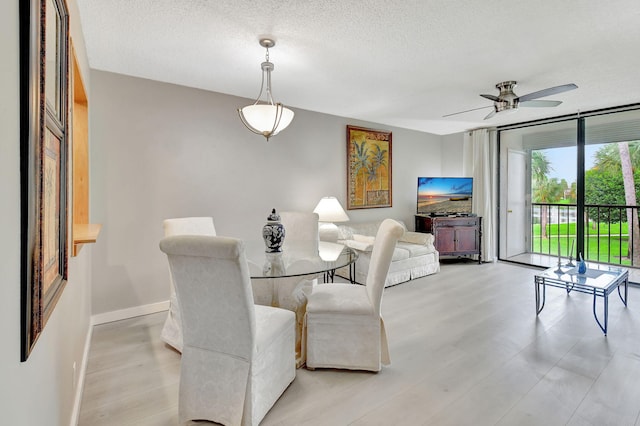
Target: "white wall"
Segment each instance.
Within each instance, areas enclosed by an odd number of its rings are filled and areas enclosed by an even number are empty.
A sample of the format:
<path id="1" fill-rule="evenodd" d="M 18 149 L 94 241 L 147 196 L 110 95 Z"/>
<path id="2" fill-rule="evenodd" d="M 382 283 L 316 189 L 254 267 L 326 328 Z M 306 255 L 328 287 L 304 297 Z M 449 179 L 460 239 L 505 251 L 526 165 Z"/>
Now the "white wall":
<path id="1" fill-rule="evenodd" d="M 235 110 L 251 101 L 231 96 L 99 71 L 92 71 L 92 98 L 90 112 L 91 138 L 91 207 L 94 222 L 103 223 L 102 235 L 95 247 L 93 263 L 93 313 L 97 314 L 165 301 L 170 296 L 166 259 L 157 246 L 162 234 L 162 220 L 171 217 L 198 215 L 213 216 L 218 233 L 245 239 L 260 239 L 262 227 L 271 209 L 311 211 L 322 196 L 334 195 L 346 206 L 346 124 L 392 130 L 393 207 L 347 211 L 352 221 L 392 217 L 403 220 L 412 230 L 418 175 L 440 175 L 441 145 L 440 136 L 295 109 L 296 116 L 290 127 L 268 141 L 245 130 Z"/>
<path id="2" fill-rule="evenodd" d="M 449 176 L 453 177 L 460 176 L 465 176 L 463 169 L 464 134 L 465 133 L 459 133 L 455 134 L 442 136 L 442 145 L 441 168 L 441 176 Z"/>
<path id="3" fill-rule="evenodd" d="M 0 160 L 0 236 L 0 277 L 0 322 L 3 326 L 3 343 L 0 348 L 0 411 L 3 424 L 36 425 L 65 425 L 72 421 L 91 315 L 167 300 L 169 290 L 165 260 L 156 246 L 162 235 L 161 223 L 164 218 L 187 215 L 213 215 L 220 233 L 245 238 L 260 238 L 260 230 L 272 206 L 282 210 L 311 210 L 323 195 L 336 195 L 344 204 L 346 191 L 346 124 L 388 129 L 393 132 L 393 208 L 349 211 L 352 221 L 394 217 L 405 221 L 412 229 L 417 176 L 442 174 L 441 137 L 433 135 L 299 110 L 291 127 L 268 143 L 242 127 L 234 109 L 247 103 L 245 99 L 101 72 L 90 74 L 75 0 L 67 0 L 71 19 L 71 34 L 90 102 L 91 193 L 91 221 L 105 225 L 97 244 L 85 246 L 78 257 L 70 259 L 69 282 L 27 362 L 20 363 L 20 235 L 18 2 L 8 2 L 0 18 L 3 36 L 0 40 L 0 125 L 3 129 Z"/>
<path id="4" fill-rule="evenodd" d="M 20 363 L 20 192 L 19 145 L 20 131 L 19 127 L 18 0 L 4 3 L 0 20 L 3 35 L 0 39 L 0 86 L 0 127 L 2 131 L 0 162 L 0 237 L 0 274 L 2 281 L 0 288 L 0 321 L 3 333 L 0 348 L 0 423 L 8 425 L 68 425 L 72 418 L 72 412 L 89 325 L 90 313 L 90 269 L 91 249 L 84 249 L 79 257 L 70 259 L 69 281 L 55 309 L 28 360 Z M 71 33 L 75 40 L 83 69 L 88 69 L 81 32 L 77 19 L 76 2 L 67 0 L 71 14 Z M 74 362 L 78 371 L 74 380 L 73 367 Z"/>
<path id="5" fill-rule="evenodd" d="M 393 130 L 393 208 L 349 211 L 353 221 L 393 217 L 404 220 L 412 229 L 415 206 L 416 176 L 441 174 L 441 138 L 433 135 L 299 110 L 291 127 L 267 143 L 260 137 L 249 133 L 240 123 L 234 109 L 247 103 L 244 99 L 101 72 L 92 72 L 95 81 L 91 81 L 75 0 L 67 0 L 71 19 L 71 34 L 90 101 L 91 191 L 91 221 L 105 225 L 97 244 L 85 246 L 78 257 L 70 259 L 69 283 L 27 362 L 20 363 L 20 235 L 18 1 L 6 4 L 0 17 L 3 36 L 0 40 L 0 124 L 1 128 L 0 185 L 0 277 L 0 322 L 3 326 L 3 343 L 0 347 L 0 414 L 3 424 L 28 425 L 66 425 L 73 420 L 73 411 L 89 329 L 90 315 L 167 300 L 169 292 L 165 260 L 156 246 L 162 235 L 161 220 L 167 217 L 187 215 L 213 215 L 220 233 L 245 238 L 260 238 L 260 230 L 270 209 L 311 210 L 323 195 L 336 195 L 344 204 L 346 189 L 346 124 Z"/>

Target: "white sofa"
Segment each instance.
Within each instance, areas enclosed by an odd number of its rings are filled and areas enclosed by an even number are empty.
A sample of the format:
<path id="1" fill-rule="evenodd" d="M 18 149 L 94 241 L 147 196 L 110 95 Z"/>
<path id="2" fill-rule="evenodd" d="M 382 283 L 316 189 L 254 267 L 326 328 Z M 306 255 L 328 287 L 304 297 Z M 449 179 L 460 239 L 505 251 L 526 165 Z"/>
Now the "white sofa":
<path id="1" fill-rule="evenodd" d="M 388 287 L 438 272 L 440 271 L 439 255 L 434 246 L 434 238 L 432 234 L 407 231 L 405 224 L 399 221 L 405 229 L 405 233 L 399 240 L 396 246 L 385 284 Z M 360 284 L 364 284 L 367 276 L 373 243 L 379 226 L 383 221 L 352 223 L 338 227 L 339 233 L 338 242 L 346 245 L 356 250 L 359 256 L 355 266 L 355 281 Z M 344 278 L 349 278 L 349 267 L 337 269 L 336 274 Z"/>

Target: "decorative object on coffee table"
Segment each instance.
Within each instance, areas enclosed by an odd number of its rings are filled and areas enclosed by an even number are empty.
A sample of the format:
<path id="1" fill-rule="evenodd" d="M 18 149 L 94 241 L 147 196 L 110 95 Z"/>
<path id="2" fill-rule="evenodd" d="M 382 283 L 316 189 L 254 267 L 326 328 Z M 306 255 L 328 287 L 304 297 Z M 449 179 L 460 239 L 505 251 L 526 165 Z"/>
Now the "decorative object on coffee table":
<path id="1" fill-rule="evenodd" d="M 579 255 L 578 269 L 578 273 L 580 274 L 584 274 L 585 273 L 587 269 L 586 264 L 583 258 L 581 252 Z"/>
<path id="2" fill-rule="evenodd" d="M 569 255 L 569 259 L 566 265 L 564 266 L 572 267 L 576 265 L 573 262 L 573 252 L 575 240 L 572 241 L 571 249 Z"/>
<path id="3" fill-rule="evenodd" d="M 284 242 L 285 234 L 285 230 L 280 221 L 280 216 L 276 213 L 276 209 L 274 208 L 269 216 L 268 215 L 267 222 L 263 228 L 263 238 L 265 242 L 267 253 L 277 253 L 282 251 L 282 246 Z"/>
<path id="4" fill-rule="evenodd" d="M 555 270 L 556 274 L 562 275 L 563 274 L 562 265 L 561 257 L 559 255 L 557 265 L 557 269 Z"/>

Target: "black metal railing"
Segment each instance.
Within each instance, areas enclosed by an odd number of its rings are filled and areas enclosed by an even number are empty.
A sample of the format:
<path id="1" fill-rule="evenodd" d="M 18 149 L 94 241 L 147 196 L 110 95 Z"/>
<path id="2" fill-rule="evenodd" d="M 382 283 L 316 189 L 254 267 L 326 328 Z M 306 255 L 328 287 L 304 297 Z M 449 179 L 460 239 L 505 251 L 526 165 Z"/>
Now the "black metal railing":
<path id="1" fill-rule="evenodd" d="M 587 204 L 584 209 L 584 251 L 583 256 L 585 260 L 603 263 L 636 267 L 640 267 L 640 253 L 634 253 L 633 234 L 638 225 L 638 206 L 603 205 Z M 543 203 L 533 203 L 531 211 L 531 253 L 577 258 L 577 206 L 573 204 Z"/>

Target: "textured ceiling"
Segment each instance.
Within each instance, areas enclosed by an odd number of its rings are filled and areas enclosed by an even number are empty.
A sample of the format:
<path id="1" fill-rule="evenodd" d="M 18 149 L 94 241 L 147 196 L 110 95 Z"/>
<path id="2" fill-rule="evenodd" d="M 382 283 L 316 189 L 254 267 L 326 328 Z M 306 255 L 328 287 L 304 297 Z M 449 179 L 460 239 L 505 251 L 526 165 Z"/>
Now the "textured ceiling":
<path id="1" fill-rule="evenodd" d="M 260 86 L 260 65 L 266 52 L 258 43 L 260 36 L 270 36 L 278 42 L 269 55 L 276 68 L 272 74 L 274 99 L 287 106 L 438 134 L 448 134 L 485 126 L 493 126 L 640 102 L 640 0 L 486 0 L 482 1 L 412 0 L 78 0 L 91 68 L 256 99 Z M 517 113 L 482 120 L 492 110 L 488 108 L 444 118 L 445 114 L 493 105 L 479 93 L 498 94 L 495 84 L 507 80 L 519 81 L 515 92 L 519 95 L 562 84 L 576 83 L 579 89 L 545 98 L 564 101 L 556 108 L 520 108 Z"/>

